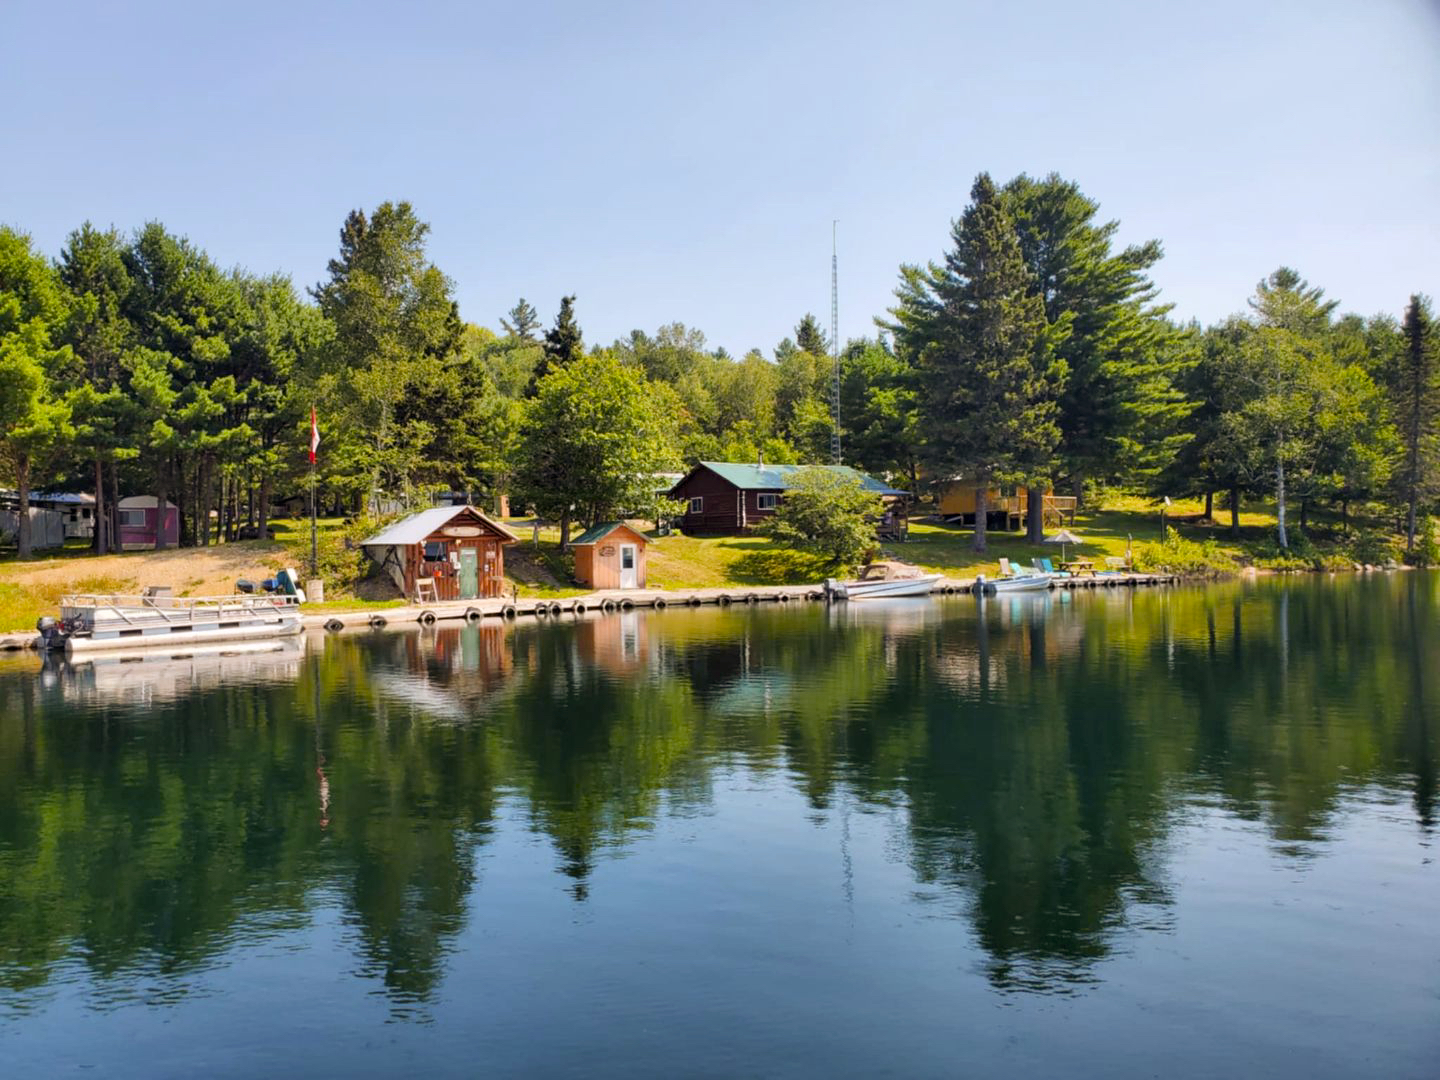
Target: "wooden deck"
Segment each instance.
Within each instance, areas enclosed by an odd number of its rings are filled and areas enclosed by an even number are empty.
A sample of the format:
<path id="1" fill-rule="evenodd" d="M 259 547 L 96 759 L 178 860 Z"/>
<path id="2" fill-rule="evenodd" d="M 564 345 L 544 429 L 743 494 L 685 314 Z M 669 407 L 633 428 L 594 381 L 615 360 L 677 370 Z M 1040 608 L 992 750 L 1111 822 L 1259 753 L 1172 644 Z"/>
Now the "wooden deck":
<path id="1" fill-rule="evenodd" d="M 492 618 L 575 618 L 641 608 L 667 608 L 824 602 L 825 595 L 821 584 L 789 586 L 761 586 L 672 590 L 649 589 L 604 590 L 577 597 L 558 599 L 523 598 L 447 601 L 390 608 L 304 615 L 305 629 L 340 630 L 417 624 L 432 625 L 441 621 L 479 621 Z M 1120 588 L 1169 584 L 1179 580 L 1176 575 L 1133 573 L 1106 576 L 1057 579 L 1055 589 Z M 975 579 L 943 578 L 932 587 L 932 594 L 960 594 L 974 591 Z M 36 637 L 33 632 L 0 636 L 0 650 L 31 648 Z"/>

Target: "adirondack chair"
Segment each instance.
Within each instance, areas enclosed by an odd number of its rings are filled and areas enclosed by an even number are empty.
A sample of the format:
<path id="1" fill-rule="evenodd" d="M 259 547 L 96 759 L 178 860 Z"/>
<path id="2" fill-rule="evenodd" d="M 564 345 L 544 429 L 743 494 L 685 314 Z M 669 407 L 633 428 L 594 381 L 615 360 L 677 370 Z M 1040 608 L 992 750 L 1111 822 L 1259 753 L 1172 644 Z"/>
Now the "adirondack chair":
<path id="1" fill-rule="evenodd" d="M 1123 557 L 1115 556 L 1106 556 L 1104 559 L 1107 569 L 1103 573 L 1110 575 L 1120 574 L 1128 572 L 1130 568 L 1127 562 Z"/>
<path id="2" fill-rule="evenodd" d="M 1052 561 L 1049 557 L 1045 557 L 1038 560 L 1038 563 L 1045 573 L 1055 577 L 1066 577 L 1073 576 L 1068 572 L 1055 570 Z"/>

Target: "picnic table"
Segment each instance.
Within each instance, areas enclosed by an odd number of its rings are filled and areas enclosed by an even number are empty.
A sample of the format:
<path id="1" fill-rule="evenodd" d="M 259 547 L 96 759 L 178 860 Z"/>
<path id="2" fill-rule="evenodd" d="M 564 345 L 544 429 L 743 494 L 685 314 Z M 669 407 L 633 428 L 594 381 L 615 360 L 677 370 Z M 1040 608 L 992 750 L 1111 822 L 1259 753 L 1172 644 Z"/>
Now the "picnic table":
<path id="1" fill-rule="evenodd" d="M 1087 573 L 1094 577 L 1096 572 L 1093 560 L 1085 558 L 1078 558 L 1068 561 L 1062 561 L 1060 565 L 1062 570 L 1076 576 Z"/>

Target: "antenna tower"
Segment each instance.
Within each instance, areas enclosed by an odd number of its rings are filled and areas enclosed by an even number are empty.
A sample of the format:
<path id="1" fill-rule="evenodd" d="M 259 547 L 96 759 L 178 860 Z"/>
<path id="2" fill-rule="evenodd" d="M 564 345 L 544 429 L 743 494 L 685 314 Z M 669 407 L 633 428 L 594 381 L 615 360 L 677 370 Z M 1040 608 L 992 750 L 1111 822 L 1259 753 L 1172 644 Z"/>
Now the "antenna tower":
<path id="1" fill-rule="evenodd" d="M 831 450 L 833 465 L 842 464 L 841 430 L 841 388 L 840 351 L 838 335 L 838 250 L 836 242 L 836 233 L 838 221 L 832 220 L 832 289 L 831 320 L 832 380 L 831 392 L 832 424 Z"/>

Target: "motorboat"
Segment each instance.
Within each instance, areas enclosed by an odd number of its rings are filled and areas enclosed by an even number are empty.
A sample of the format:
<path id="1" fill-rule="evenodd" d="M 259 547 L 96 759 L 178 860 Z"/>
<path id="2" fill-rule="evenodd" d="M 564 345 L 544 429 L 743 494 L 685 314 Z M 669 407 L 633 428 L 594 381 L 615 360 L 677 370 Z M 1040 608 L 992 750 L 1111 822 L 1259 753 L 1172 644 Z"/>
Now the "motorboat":
<path id="1" fill-rule="evenodd" d="M 878 562 L 866 566 L 858 579 L 851 581 L 826 580 L 826 591 L 832 598 L 851 600 L 928 596 L 937 582 L 942 579 L 943 574 L 923 574 L 920 568 L 897 562 Z"/>
<path id="2" fill-rule="evenodd" d="M 1027 574 L 988 579 L 983 575 L 977 576 L 977 585 L 982 593 L 1002 594 L 1047 591 L 1053 587 L 1053 580 L 1049 575 L 1035 574 Z"/>

